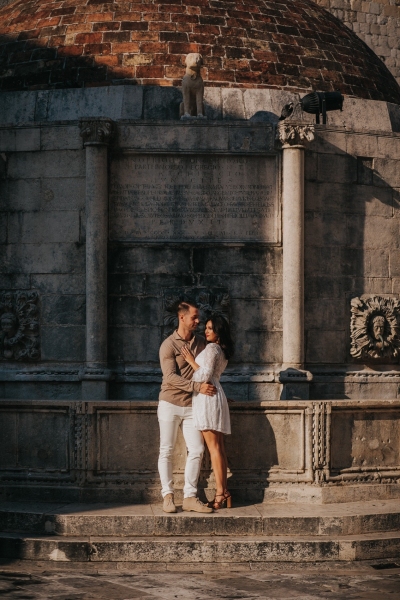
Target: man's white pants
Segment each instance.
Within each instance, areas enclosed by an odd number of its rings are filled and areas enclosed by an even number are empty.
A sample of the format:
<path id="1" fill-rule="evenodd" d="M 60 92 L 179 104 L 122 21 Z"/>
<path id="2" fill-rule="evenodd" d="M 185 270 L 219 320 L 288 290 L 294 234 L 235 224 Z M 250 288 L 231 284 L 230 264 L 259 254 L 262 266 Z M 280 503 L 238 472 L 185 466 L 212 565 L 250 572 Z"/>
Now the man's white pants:
<path id="1" fill-rule="evenodd" d="M 188 452 L 185 469 L 185 474 L 184 497 L 195 497 L 197 494 L 197 484 L 200 471 L 202 457 L 204 452 L 204 440 L 201 432 L 193 427 L 192 411 L 192 407 L 182 407 L 160 400 L 157 412 L 160 430 L 160 451 L 158 465 L 159 472 L 162 485 L 162 497 L 170 493 L 174 494 L 173 481 L 173 475 L 172 458 L 177 436 L 179 426 L 182 426 L 182 432 L 184 437 Z"/>

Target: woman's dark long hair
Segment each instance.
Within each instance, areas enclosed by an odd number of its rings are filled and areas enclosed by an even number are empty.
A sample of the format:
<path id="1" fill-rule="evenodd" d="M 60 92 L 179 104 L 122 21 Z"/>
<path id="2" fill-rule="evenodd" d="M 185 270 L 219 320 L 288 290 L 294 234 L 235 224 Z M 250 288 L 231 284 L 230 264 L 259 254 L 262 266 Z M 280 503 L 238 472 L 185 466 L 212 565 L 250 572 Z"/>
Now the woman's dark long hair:
<path id="1" fill-rule="evenodd" d="M 225 318 L 218 314 L 213 314 L 207 319 L 206 323 L 211 322 L 213 331 L 218 336 L 219 340 L 219 344 L 222 349 L 227 360 L 233 356 L 234 352 L 234 343 L 231 336 L 230 328 L 229 324 Z"/>

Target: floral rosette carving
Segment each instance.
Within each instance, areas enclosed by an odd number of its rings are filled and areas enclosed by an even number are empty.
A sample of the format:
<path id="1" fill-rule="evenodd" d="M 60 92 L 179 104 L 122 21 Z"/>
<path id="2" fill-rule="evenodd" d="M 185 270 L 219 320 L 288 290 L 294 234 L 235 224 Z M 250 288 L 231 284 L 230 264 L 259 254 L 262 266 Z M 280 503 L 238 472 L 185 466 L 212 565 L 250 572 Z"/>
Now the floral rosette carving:
<path id="1" fill-rule="evenodd" d="M 0 293 L 0 358 L 3 360 L 35 360 L 40 358 L 39 333 L 39 321 L 38 294 L 34 291 L 26 291 L 13 292 L 5 291 Z"/>
<path id="2" fill-rule="evenodd" d="M 219 314 L 229 321 L 230 296 L 226 290 L 212 290 L 205 288 L 183 288 L 185 289 L 164 290 L 163 336 L 164 339 L 173 333 L 178 326 L 178 320 L 176 312 L 179 302 L 189 300 L 196 303 L 199 308 L 199 320 L 198 333 L 204 333 L 205 325 L 210 316 L 214 314 Z"/>
<path id="3" fill-rule="evenodd" d="M 366 298 L 358 297 L 351 300 L 351 346 L 350 353 L 354 358 L 366 361 L 389 362 L 398 362 L 400 355 L 400 301 L 393 298 L 385 298 L 376 296 Z"/>

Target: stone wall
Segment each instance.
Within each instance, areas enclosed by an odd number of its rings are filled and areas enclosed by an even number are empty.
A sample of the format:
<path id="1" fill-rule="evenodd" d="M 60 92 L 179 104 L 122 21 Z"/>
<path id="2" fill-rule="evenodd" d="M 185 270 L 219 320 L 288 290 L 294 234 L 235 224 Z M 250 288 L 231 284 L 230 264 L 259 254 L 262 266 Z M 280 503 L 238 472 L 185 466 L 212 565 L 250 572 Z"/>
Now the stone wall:
<path id="1" fill-rule="evenodd" d="M 400 223 L 399 219 L 400 161 L 398 137 L 369 133 L 346 132 L 329 128 L 321 133 L 313 150 L 308 152 L 306 160 L 306 183 L 305 244 L 306 250 L 305 277 L 306 360 L 311 370 L 315 364 L 348 365 L 351 371 L 357 363 L 350 355 L 350 299 L 362 295 L 399 296 L 399 257 L 398 240 Z M 379 386 L 374 386 L 368 390 L 362 384 L 368 381 L 368 373 L 350 374 L 335 383 L 331 373 L 323 374 L 319 368 L 312 389 L 314 398 L 363 396 L 362 389 L 381 397 L 397 394 L 398 380 L 394 373 L 380 376 Z"/>
<path id="2" fill-rule="evenodd" d="M 3 293 L 32 290 L 38 293 L 40 354 L 39 361 L 22 361 L 26 367 L 31 364 L 79 365 L 84 359 L 85 333 L 85 242 L 84 220 L 85 202 L 85 157 L 79 132 L 79 126 L 20 128 L 16 131 L 5 128 L 1 132 L 1 143 L 3 172 L 0 182 L 2 236 L 0 249 L 2 269 L 0 280 L 0 289 Z M 49 367 L 46 386 L 38 380 L 34 393 L 31 384 L 24 384 L 21 392 L 25 397 L 39 394 L 43 397 L 74 397 L 81 392 L 71 381 L 61 389 L 56 383 L 49 383 L 57 377 Z M 7 389 L 8 382 L 4 380 L 1 384 L 2 394 L 8 396 L 14 392 Z M 20 377 L 21 382 L 26 380 L 28 373 L 24 372 Z M 3 353 L 0 367 L 7 363 Z"/>
<path id="3" fill-rule="evenodd" d="M 396 79 L 400 83 L 400 48 L 399 44 L 400 32 L 400 5 L 398 0 L 377 0 L 372 2 L 360 0 L 314 0 L 317 4 L 325 8 L 342 21 L 362 39 L 382 60 Z"/>
<path id="4" fill-rule="evenodd" d="M 204 295 L 201 305 L 229 300 L 228 312 L 237 341 L 237 353 L 223 379 L 227 394 L 238 400 L 277 400 L 282 394 L 282 249 L 280 227 L 281 150 L 275 142 L 274 120 L 284 98 L 267 92 L 230 90 L 215 96 L 212 108 L 221 119 L 190 123 L 168 120 L 117 120 L 115 138 L 109 149 L 110 176 L 109 301 L 109 337 L 110 399 L 155 400 L 160 386 L 158 350 L 171 316 L 168 312 L 168 296 L 184 292 Z M 398 299 L 400 283 L 399 250 L 399 133 L 399 118 L 394 105 L 347 99 L 344 113 L 330 114 L 328 126 L 318 126 L 306 152 L 305 221 L 305 298 L 306 365 L 314 377 L 309 390 L 313 399 L 397 397 L 399 393 L 398 358 L 388 355 L 386 361 L 360 360 L 350 353 L 351 300 L 367 295 Z M 0 128 L 1 258 L 2 313 L 14 310 L 19 294 L 39 312 L 27 322 L 34 327 L 23 342 L 10 344 L 19 351 L 31 348 L 31 356 L 12 355 L 1 332 L 0 398 L 80 399 L 85 363 L 85 151 L 77 121 L 50 122 L 64 106 L 58 92 L 22 94 L 20 106 L 9 97 L 5 104 L 9 122 L 17 118 L 18 110 L 29 116 L 30 124 Z M 197 166 L 217 165 L 223 191 L 219 208 L 232 199 L 234 215 L 242 204 L 260 200 L 238 167 L 245 160 L 249 174 L 256 165 L 264 165 L 271 185 L 277 180 L 269 215 L 253 218 L 251 234 L 235 226 L 233 239 L 215 225 L 205 232 L 192 225 L 187 240 L 179 236 L 181 214 L 175 210 L 166 190 L 172 185 L 160 166 L 175 170 L 176 185 L 183 186 L 186 170 L 195 189 L 203 189 L 197 174 Z M 158 164 L 148 183 L 160 185 L 168 213 L 147 219 L 130 211 L 130 199 L 140 178 L 129 174 L 150 159 Z M 171 198 L 193 211 L 203 201 L 187 185 L 186 196 L 180 192 Z M 126 97 L 121 87 L 119 110 L 124 111 L 124 100 L 142 101 L 142 91 Z M 142 114 L 142 105 L 126 102 L 131 111 Z M 34 121 L 44 107 L 49 121 Z M 265 185 L 256 167 L 253 183 Z M 121 200 L 114 180 L 127 191 Z M 222 167 L 224 161 L 234 169 L 229 177 Z M 153 193 L 141 193 L 151 207 Z M 208 185 L 210 171 L 204 171 L 204 185 Z M 232 114 L 243 116 L 241 121 L 230 119 Z M 372 118 L 378 131 L 369 131 Z M 102 111 L 111 100 L 107 92 Z M 86 105 L 78 90 L 79 101 L 78 106 Z M 247 199 L 237 198 L 236 187 Z M 120 217 L 114 214 L 119 202 Z"/>
<path id="5" fill-rule="evenodd" d="M 294 400 L 290 402 L 238 403 L 231 407 L 232 435 L 227 437 L 227 452 L 230 469 L 229 487 L 235 499 L 259 502 L 264 499 L 294 502 L 325 503 L 398 498 L 400 470 L 399 433 L 400 401 L 371 401 L 303 402 Z M 158 443 L 157 402 L 76 402 L 26 401 L 0 402 L 0 500 L 7 500 L 37 500 L 59 502 L 138 502 L 159 501 L 160 485 L 157 471 Z M 174 454 L 174 480 L 177 499 L 181 501 L 186 450 L 180 430 Z M 213 497 L 214 481 L 210 473 L 210 461 L 207 454 L 203 461 L 199 485 L 201 493 Z"/>

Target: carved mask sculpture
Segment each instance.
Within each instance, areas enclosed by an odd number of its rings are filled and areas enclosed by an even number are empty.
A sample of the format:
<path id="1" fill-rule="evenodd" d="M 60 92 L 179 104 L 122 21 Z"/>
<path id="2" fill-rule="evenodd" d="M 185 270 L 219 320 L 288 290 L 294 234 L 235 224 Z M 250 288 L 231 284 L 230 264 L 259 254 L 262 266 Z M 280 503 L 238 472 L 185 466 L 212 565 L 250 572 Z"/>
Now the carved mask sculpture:
<path id="1" fill-rule="evenodd" d="M 2 334 L 3 340 L 3 355 L 5 359 L 11 359 L 13 356 L 13 351 L 11 347 L 14 340 L 14 337 L 17 332 L 18 328 L 18 324 L 16 316 L 12 313 L 4 313 L 0 319 L 0 326 Z"/>
<path id="2" fill-rule="evenodd" d="M 1 329 L 5 334 L 6 337 L 10 337 L 14 336 L 17 330 L 17 321 L 16 316 L 12 313 L 5 313 L 1 316 L 0 323 Z"/>
<path id="3" fill-rule="evenodd" d="M 377 340 L 381 345 L 382 348 L 384 343 L 383 337 L 385 330 L 385 319 L 383 316 L 377 315 L 371 320 L 371 324 L 372 334 L 375 340 Z"/>
<path id="4" fill-rule="evenodd" d="M 365 361 L 390 362 L 398 361 L 400 354 L 400 329 L 399 325 L 400 311 L 400 305 L 398 300 L 391 298 L 384 298 L 375 296 L 368 298 L 354 298 L 351 303 L 351 354 L 354 358 L 361 359 Z"/>
<path id="5" fill-rule="evenodd" d="M 40 357 L 39 342 L 39 325 L 38 302 L 38 294 L 32 291 L 24 292 L 6 292 L 0 293 L 0 359 L 7 360 L 35 360 Z"/>

